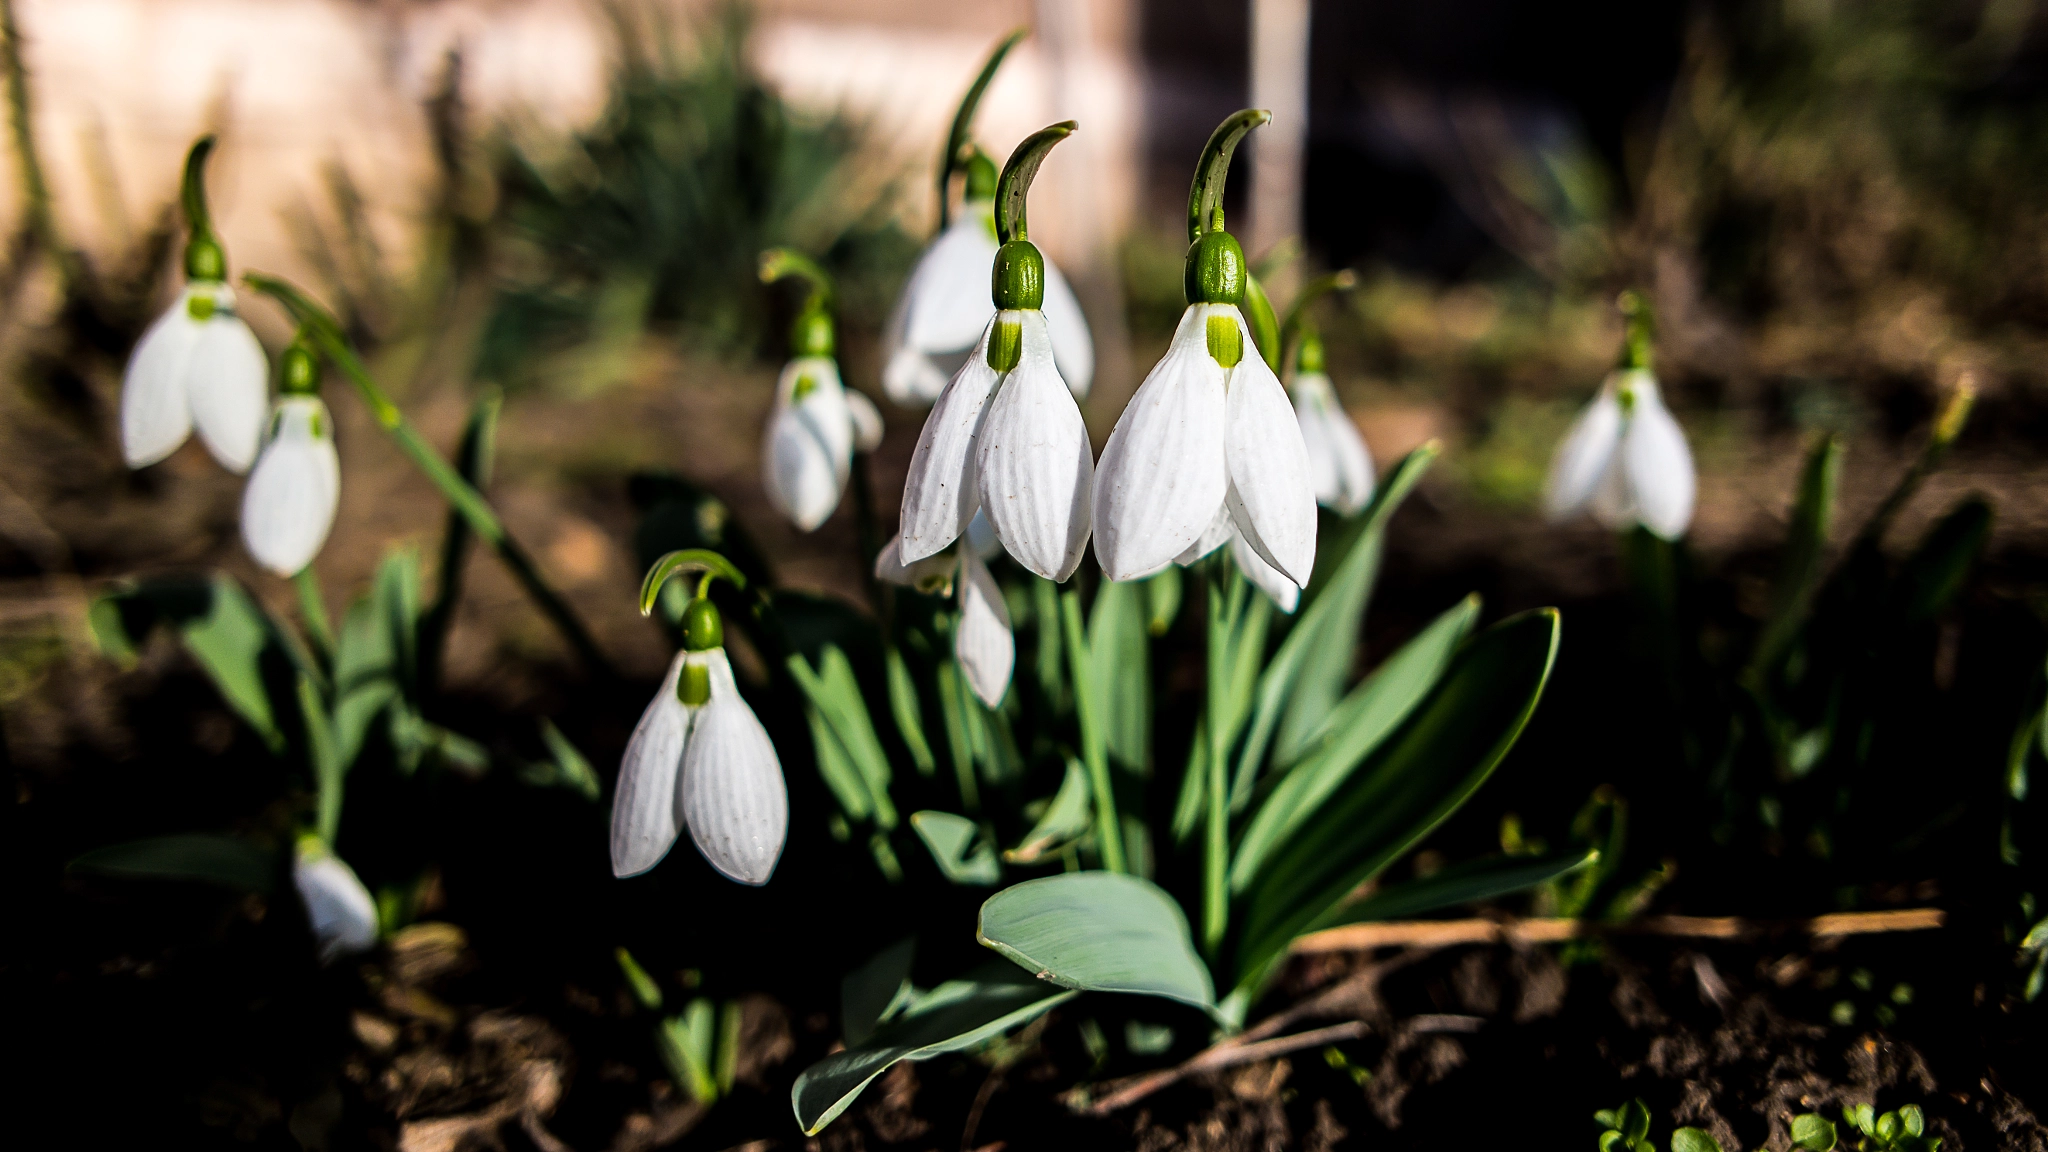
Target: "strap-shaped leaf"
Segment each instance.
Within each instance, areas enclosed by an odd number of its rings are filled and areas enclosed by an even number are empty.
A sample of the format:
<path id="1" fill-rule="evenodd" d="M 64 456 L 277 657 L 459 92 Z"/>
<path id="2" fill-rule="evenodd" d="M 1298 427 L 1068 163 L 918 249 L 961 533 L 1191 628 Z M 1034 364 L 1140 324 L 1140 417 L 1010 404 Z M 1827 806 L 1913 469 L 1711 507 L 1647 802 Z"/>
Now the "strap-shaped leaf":
<path id="1" fill-rule="evenodd" d="M 1601 858 L 1598 849 L 1524 857 L 1493 856 L 1449 866 L 1430 876 L 1383 888 L 1368 897 L 1348 903 L 1331 916 L 1324 927 L 1407 918 L 1453 906 L 1482 902 L 1522 891 L 1586 868 Z"/>
<path id="2" fill-rule="evenodd" d="M 77 857 L 68 863 L 67 870 L 119 877 L 178 880 L 202 882 L 237 891 L 267 893 L 275 887 L 277 871 L 275 858 L 245 841 L 227 836 L 199 834 L 180 834 L 143 839 L 94 849 Z"/>
<path id="3" fill-rule="evenodd" d="M 891 711 L 899 735 L 910 753 L 915 767 L 920 775 L 931 776 L 935 773 L 936 763 L 925 733 L 917 686 L 909 671 L 899 648 L 891 644 L 885 648 L 884 656 Z"/>
<path id="4" fill-rule="evenodd" d="M 1070 989 L 1155 995 L 1211 1010 L 1216 1005 L 1210 974 L 1194 949 L 1186 917 L 1171 896 L 1154 884 L 1135 876 L 1085 870 L 1042 878 L 1003 889 L 983 904 L 977 928 L 977 939 L 1045 981 Z"/>
<path id="5" fill-rule="evenodd" d="M 842 1022 L 845 1041 L 850 1046 L 858 1046 L 867 1040 L 877 1028 L 908 1003 L 914 993 L 909 981 L 917 941 L 912 936 L 886 948 L 842 980 Z"/>
<path id="6" fill-rule="evenodd" d="M 1011 863 L 1032 864 L 1085 835 L 1090 828 L 1093 816 L 1090 800 L 1090 781 L 1085 769 L 1078 760 L 1068 757 L 1063 782 L 1036 824 L 1015 848 L 1004 852 L 1003 859 Z"/>
<path id="7" fill-rule="evenodd" d="M 790 1093 L 796 1120 L 806 1135 L 815 1135 L 842 1113 L 868 1083 L 899 1061 L 917 1061 L 968 1049 L 1041 1015 L 1078 994 L 1027 977 L 1007 964 L 994 964 L 969 979 L 950 981 L 917 997 L 898 1017 L 877 1030 L 867 1043 L 826 1057 L 800 1074 Z"/>
<path id="8" fill-rule="evenodd" d="M 912 814 L 909 822 L 947 879 L 958 886 L 992 887 L 1001 881 L 1001 865 L 992 846 L 981 839 L 979 825 L 965 817 L 942 811 L 924 810 Z"/>
<path id="9" fill-rule="evenodd" d="M 1820 439 L 1809 454 L 1802 472 L 1772 599 L 1770 616 L 1755 648 L 1751 665 L 1752 673 L 1767 673 L 1787 649 L 1804 624 L 1821 571 L 1832 520 L 1841 467 L 1841 439 L 1830 434 Z"/>
<path id="10" fill-rule="evenodd" d="M 1150 637 L 1145 588 L 1140 582 L 1103 582 L 1098 588 L 1090 613 L 1088 636 L 1093 685 L 1097 694 L 1097 709 L 1111 760 L 1129 771 L 1142 773 L 1149 767 L 1151 738 Z"/>
<path id="11" fill-rule="evenodd" d="M 1248 890 L 1236 965 L 1240 986 L 1259 983 L 1296 935 L 1320 926 L 1358 886 L 1418 843 L 1471 796 L 1511 748 L 1537 705 L 1553 663 L 1560 631 L 1557 611 L 1543 609 L 1515 616 L 1484 632 L 1460 653 L 1433 692 L 1270 861 Z"/>
<path id="12" fill-rule="evenodd" d="M 858 773 L 867 794 L 867 806 L 878 826 L 885 830 L 895 828 L 898 815 L 888 795 L 892 770 L 877 736 L 849 659 L 838 645 L 827 642 L 820 652 L 816 671 L 801 653 L 791 653 L 785 666 L 837 741 L 840 750 Z M 841 795 L 842 806 L 847 806 L 847 796 Z M 820 749 L 821 771 L 825 753 Z M 851 816 L 856 805 L 847 807 Z"/>
<path id="13" fill-rule="evenodd" d="M 1960 591 L 1967 576 L 1988 539 L 1992 517 L 1990 505 L 1980 497 L 1973 496 L 1965 499 L 1931 528 L 1900 571 L 1897 584 L 1903 619 L 1910 623 L 1931 619 L 1946 609 Z"/>
<path id="14" fill-rule="evenodd" d="M 1475 593 L 1447 611 L 1359 684 L 1332 713 L 1329 735 L 1308 759 L 1287 772 L 1249 823 L 1232 860 L 1231 884 L 1234 892 L 1243 892 L 1275 849 L 1316 812 L 1390 732 L 1416 707 L 1436 684 L 1477 621 L 1480 605 Z"/>

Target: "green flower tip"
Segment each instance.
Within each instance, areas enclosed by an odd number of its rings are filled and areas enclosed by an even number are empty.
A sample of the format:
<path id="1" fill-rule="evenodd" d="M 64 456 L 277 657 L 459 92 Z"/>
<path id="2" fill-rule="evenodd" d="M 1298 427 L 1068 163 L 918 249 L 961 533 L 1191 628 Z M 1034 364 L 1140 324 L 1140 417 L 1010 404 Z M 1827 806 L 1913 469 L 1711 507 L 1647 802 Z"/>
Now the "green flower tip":
<path id="1" fill-rule="evenodd" d="M 303 331 L 287 347 L 282 357 L 281 391 L 287 395 L 316 395 L 319 387 L 319 361 L 309 338 Z"/>
<path id="2" fill-rule="evenodd" d="M 1001 245 L 992 268 L 992 298 L 997 310 L 1037 310 L 1042 308 L 1044 297 L 1045 269 L 1043 257 L 1035 245 L 1025 239 L 1013 239 Z"/>
<path id="3" fill-rule="evenodd" d="M 1206 231 L 1189 246 L 1184 269 L 1184 291 L 1189 304 L 1213 303 L 1242 306 L 1246 300 L 1249 274 L 1244 253 L 1238 241 L 1227 232 L 1217 228 Z"/>
<path id="4" fill-rule="evenodd" d="M 721 615 L 710 600 L 701 596 L 690 600 L 683 613 L 684 648 L 692 653 L 723 647 L 723 632 Z"/>

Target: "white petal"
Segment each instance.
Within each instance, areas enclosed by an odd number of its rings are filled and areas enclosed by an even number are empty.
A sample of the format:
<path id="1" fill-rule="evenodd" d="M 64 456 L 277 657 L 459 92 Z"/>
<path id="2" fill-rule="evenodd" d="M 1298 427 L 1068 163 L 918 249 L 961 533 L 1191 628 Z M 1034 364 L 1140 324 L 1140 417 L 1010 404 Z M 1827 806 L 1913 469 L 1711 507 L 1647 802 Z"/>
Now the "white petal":
<path id="1" fill-rule="evenodd" d="M 751 886 L 765 884 L 772 874 L 786 840 L 788 821 L 787 791 L 774 744 L 748 704 L 739 693 L 722 649 L 692 655 L 707 666 L 711 680 L 710 701 L 695 713 L 684 755 L 678 810 L 700 852 L 722 875 Z"/>
<path id="2" fill-rule="evenodd" d="M 983 509 L 977 511 L 969 523 L 964 535 L 967 548 L 984 561 L 991 559 L 1002 549 L 1001 542 Z"/>
<path id="3" fill-rule="evenodd" d="M 1675 539 L 1685 533 L 1693 513 L 1696 484 L 1694 463 L 1683 432 L 1661 400 L 1655 383 L 1645 372 L 1633 384 L 1634 402 L 1620 448 L 1620 461 L 1633 494 L 1636 518 L 1649 530 L 1666 539 Z"/>
<path id="4" fill-rule="evenodd" d="M 955 656 L 971 689 L 980 700 L 991 708 L 999 706 L 1006 692 L 1014 669 L 1015 652 L 1011 624 L 1001 589 L 981 560 L 970 552 L 963 559 L 959 585 L 960 609 L 955 628 Z"/>
<path id="5" fill-rule="evenodd" d="M 293 576 L 312 561 L 326 541 L 336 515 L 339 491 L 339 464 L 332 437 L 331 416 L 323 402 L 312 396 L 286 396 L 279 399 L 272 421 L 272 432 L 243 493 L 241 528 L 246 549 L 261 566 L 281 576 Z"/>
<path id="6" fill-rule="evenodd" d="M 949 381 L 947 374 L 930 355 L 905 346 L 888 356 L 883 373 L 884 392 L 892 402 L 905 407 L 927 407 L 933 403 Z"/>
<path id="7" fill-rule="evenodd" d="M 1554 519 L 1570 515 L 1585 507 L 1593 497 L 1614 458 L 1622 428 L 1622 411 L 1611 380 L 1578 418 L 1554 454 L 1547 479 L 1544 503 L 1547 515 Z"/>
<path id="8" fill-rule="evenodd" d="M 848 475 L 854 434 L 845 394 L 833 363 L 825 358 L 805 358 L 790 362 L 779 381 L 777 406 L 769 426 L 763 452 L 764 486 L 773 506 L 803 532 L 817 529 L 836 509 Z M 794 397 L 798 382 L 808 380 L 811 388 L 801 400 Z"/>
<path id="9" fill-rule="evenodd" d="M 1320 373 L 1299 373 L 1289 388 L 1306 450 L 1310 476 L 1318 503 L 1347 516 L 1360 511 L 1370 499 L 1376 483 L 1370 454 L 1357 428 L 1338 401 L 1327 377 Z"/>
<path id="10" fill-rule="evenodd" d="M 1207 351 L 1207 305 L 1187 308 L 1167 353 L 1152 370 L 1120 416 L 1098 464 L 1094 487 L 1093 522 L 1096 554 L 1106 577 L 1118 581 L 1137 579 L 1162 569 L 1199 539 L 1223 502 L 1227 482 L 1224 464 L 1225 372 Z"/>
<path id="11" fill-rule="evenodd" d="M 1095 361 L 1091 335 L 1083 312 L 1068 282 L 1051 260 L 1045 260 L 1044 297 L 1042 307 L 1051 335 L 1052 345 L 1061 376 L 1076 399 L 1085 399 L 1091 387 Z"/>
<path id="12" fill-rule="evenodd" d="M 872 452 L 878 448 L 884 435 L 884 421 L 878 409 L 865 394 L 851 389 L 845 389 L 844 400 L 852 425 L 854 448 L 863 453 Z"/>
<path id="13" fill-rule="evenodd" d="M 987 215 L 965 208 L 949 227 L 926 248 L 905 289 L 905 345 L 925 353 L 957 352 L 971 346 L 995 313 L 991 289 L 991 274 L 998 247 Z"/>
<path id="14" fill-rule="evenodd" d="M 1317 525 L 1315 493 L 1310 481 L 1306 450 L 1299 424 L 1280 382 L 1256 350 L 1251 334 L 1238 316 L 1245 354 L 1229 376 L 1224 455 L 1231 479 L 1226 499 L 1239 532 L 1258 554 L 1301 587 L 1308 584 L 1315 558 Z"/>
<path id="15" fill-rule="evenodd" d="M 1224 505 L 1219 505 L 1215 516 L 1196 542 L 1174 559 L 1174 563 L 1183 566 L 1188 566 L 1205 557 L 1231 540 L 1236 533 L 1229 509 Z"/>
<path id="16" fill-rule="evenodd" d="M 293 868 L 293 882 L 307 911 L 321 963 L 327 964 L 343 956 L 364 952 L 375 946 L 378 936 L 378 916 L 374 900 L 351 868 L 322 845 L 316 836 L 301 839 Z"/>
<path id="17" fill-rule="evenodd" d="M 1233 559 L 1245 577 L 1275 602 L 1282 612 L 1292 614 L 1298 605 L 1301 589 L 1285 575 L 1265 562 L 1240 534 L 1234 532 L 1230 538 Z"/>
<path id="18" fill-rule="evenodd" d="M 976 441 L 989 395 L 1000 377 L 987 364 L 987 347 L 993 316 L 973 352 L 946 387 L 925 421 L 910 463 L 901 506 L 900 534 L 903 542 L 902 554 L 906 563 L 926 558 L 946 548 L 961 534 L 980 504 L 975 478 Z"/>
<path id="19" fill-rule="evenodd" d="M 957 562 L 950 553 L 927 558 L 910 565 L 903 564 L 900 558 L 901 540 L 896 537 L 877 556 L 874 572 L 877 579 L 883 582 L 915 589 L 933 595 L 950 594 Z"/>
<path id="20" fill-rule="evenodd" d="M 223 466 L 236 473 L 246 472 L 256 458 L 268 407 L 268 363 L 264 350 L 247 324 L 231 312 L 217 311 L 205 324 L 187 362 L 185 386 L 197 432 L 212 454 Z"/>
<path id="21" fill-rule="evenodd" d="M 988 407 L 977 442 L 980 509 L 1011 556 L 1026 569 L 1057 583 L 1069 579 L 1085 554 L 1090 528 L 1090 502 L 1093 461 L 1088 431 L 1074 398 L 1060 378 L 1044 317 L 1038 311 L 1000 312 L 998 322 L 1014 318 L 1022 327 L 1018 366 L 1005 375 Z"/>
<path id="22" fill-rule="evenodd" d="M 180 295 L 176 302 L 150 326 L 134 348 L 124 374 L 121 415 L 124 458 L 131 468 L 139 468 L 166 458 L 184 442 L 191 430 L 191 407 L 185 388 L 185 366 L 200 337 L 202 324 L 191 319 L 188 310 L 189 292 Z"/>
<path id="23" fill-rule="evenodd" d="M 646 707 L 631 736 L 620 765 L 611 817 L 610 847 L 615 876 L 623 878 L 648 872 L 664 858 L 679 836 L 676 806 L 679 776 L 692 713 L 678 698 L 677 685 L 688 653 L 677 652 L 656 695 Z"/>

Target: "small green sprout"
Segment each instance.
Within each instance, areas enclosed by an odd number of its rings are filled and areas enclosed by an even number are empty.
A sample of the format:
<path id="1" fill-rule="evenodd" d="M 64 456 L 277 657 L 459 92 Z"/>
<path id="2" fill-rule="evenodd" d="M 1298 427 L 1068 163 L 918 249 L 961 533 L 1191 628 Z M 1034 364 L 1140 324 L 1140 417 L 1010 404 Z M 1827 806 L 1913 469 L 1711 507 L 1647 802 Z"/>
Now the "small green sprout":
<path id="1" fill-rule="evenodd" d="M 1838 1148 L 1852 1148 L 1859 1152 L 1937 1152 L 1941 1144 L 1940 1138 L 1926 1136 L 1924 1112 L 1916 1105 L 1906 1105 L 1894 1111 L 1877 1114 L 1870 1103 L 1847 1105 L 1843 1110 L 1843 1125 L 1852 1132 L 1851 1143 L 1843 1143 L 1837 1124 L 1816 1113 L 1801 1114 L 1791 1119 L 1790 1134 L 1794 1146 L 1807 1152 L 1833 1152 Z"/>

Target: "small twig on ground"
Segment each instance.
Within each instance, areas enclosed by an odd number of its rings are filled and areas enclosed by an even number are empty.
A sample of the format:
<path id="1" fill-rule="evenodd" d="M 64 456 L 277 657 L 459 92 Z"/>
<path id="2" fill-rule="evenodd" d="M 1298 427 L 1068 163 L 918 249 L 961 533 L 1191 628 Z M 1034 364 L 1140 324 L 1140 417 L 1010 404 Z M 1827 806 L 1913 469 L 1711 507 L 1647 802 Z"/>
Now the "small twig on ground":
<path id="1" fill-rule="evenodd" d="M 1592 936 L 1631 935 L 1712 939 L 1733 939 L 1787 932 L 1819 937 L 1938 929 L 1945 919 L 1941 909 L 1920 908 L 1889 911 L 1838 913 L 1791 921 L 1757 921 L 1728 917 L 1658 916 L 1621 924 L 1605 924 L 1565 918 L 1496 921 L 1482 918 L 1444 921 L 1399 921 L 1351 925 L 1309 934 L 1293 942 L 1295 953 L 1358 951 L 1398 945 L 1433 949 L 1468 943 L 1547 943 Z"/>
<path id="2" fill-rule="evenodd" d="M 971 1152 L 974 1148 L 973 1140 L 984 1111 L 1000 1081 L 1003 1069 L 999 1065 L 991 1068 L 980 1087 L 967 1115 L 960 1144 L 961 1152 Z"/>

